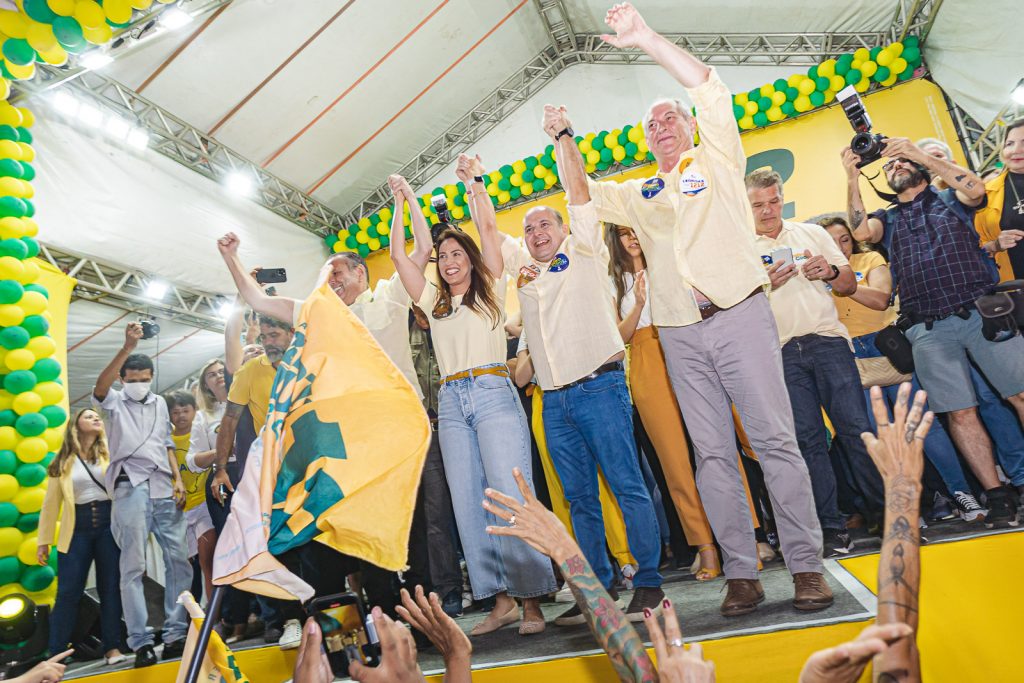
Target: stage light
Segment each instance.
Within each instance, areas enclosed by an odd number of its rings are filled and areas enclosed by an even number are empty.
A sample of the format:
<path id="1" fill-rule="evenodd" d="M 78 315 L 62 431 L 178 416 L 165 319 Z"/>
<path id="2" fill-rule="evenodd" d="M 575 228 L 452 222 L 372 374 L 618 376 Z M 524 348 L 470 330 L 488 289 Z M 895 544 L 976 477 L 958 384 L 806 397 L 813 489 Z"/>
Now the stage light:
<path id="1" fill-rule="evenodd" d="M 167 283 L 157 280 L 150 280 L 146 286 L 145 291 L 145 296 L 148 298 L 158 300 L 162 300 L 170 287 Z"/>
<path id="2" fill-rule="evenodd" d="M 105 130 L 113 137 L 120 139 L 124 139 L 132 132 L 133 128 L 132 124 L 127 120 L 122 117 L 112 114 L 107 119 Z"/>
<path id="3" fill-rule="evenodd" d="M 224 183 L 229 192 L 238 196 L 247 197 L 253 194 L 255 187 L 254 180 L 249 172 L 241 171 L 232 171 L 226 177 Z"/>
<path id="4" fill-rule="evenodd" d="M 79 99 L 70 93 L 63 91 L 56 93 L 53 99 L 53 103 L 56 109 L 61 113 L 67 116 L 76 116 L 81 103 Z"/>
<path id="5" fill-rule="evenodd" d="M 193 21 L 193 17 L 188 13 L 176 7 L 172 7 L 164 10 L 160 15 L 159 21 L 161 25 L 171 30 L 177 29 L 182 27 Z"/>
<path id="6" fill-rule="evenodd" d="M 100 125 L 103 120 L 103 112 L 96 106 L 88 102 L 82 102 L 78 110 L 78 119 L 87 125 L 95 127 Z"/>
<path id="7" fill-rule="evenodd" d="M 1019 105 L 1024 106 L 1024 79 L 1021 79 L 1015 87 L 1012 92 L 1012 97 L 1015 102 Z"/>
<path id="8" fill-rule="evenodd" d="M 127 135 L 127 142 L 130 146 L 141 150 L 147 148 L 149 143 L 149 136 L 147 132 L 140 128 L 136 127 L 131 129 Z"/>
<path id="9" fill-rule="evenodd" d="M 19 594 L 11 594 L 0 600 L 0 644 L 11 646 L 21 644 L 28 640 L 35 630 L 35 603 L 25 595 Z"/>
<path id="10" fill-rule="evenodd" d="M 113 58 L 108 53 L 100 51 L 94 51 L 82 56 L 80 61 L 80 65 L 90 70 L 97 70 L 102 68 L 113 62 Z"/>
<path id="11" fill-rule="evenodd" d="M 218 313 L 220 317 L 225 319 L 229 318 L 235 309 L 233 302 L 229 301 L 223 301 L 218 308 Z"/>

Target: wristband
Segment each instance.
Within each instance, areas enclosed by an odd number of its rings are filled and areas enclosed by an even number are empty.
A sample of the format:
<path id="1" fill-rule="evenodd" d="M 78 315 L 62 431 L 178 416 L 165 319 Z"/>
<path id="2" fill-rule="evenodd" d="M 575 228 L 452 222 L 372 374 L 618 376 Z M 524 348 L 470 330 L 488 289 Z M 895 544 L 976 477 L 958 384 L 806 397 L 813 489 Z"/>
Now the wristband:
<path id="1" fill-rule="evenodd" d="M 839 268 L 834 265 L 830 264 L 832 271 L 832 276 L 826 279 L 822 278 L 824 282 L 830 282 L 836 279 L 840 274 Z"/>
<path id="2" fill-rule="evenodd" d="M 571 127 L 567 127 L 556 134 L 554 139 L 556 143 L 561 137 L 562 137 L 567 135 L 571 137 L 575 134 Z"/>
<path id="3" fill-rule="evenodd" d="M 478 175 L 473 177 L 473 181 L 477 183 L 486 184 L 486 182 L 483 176 Z"/>

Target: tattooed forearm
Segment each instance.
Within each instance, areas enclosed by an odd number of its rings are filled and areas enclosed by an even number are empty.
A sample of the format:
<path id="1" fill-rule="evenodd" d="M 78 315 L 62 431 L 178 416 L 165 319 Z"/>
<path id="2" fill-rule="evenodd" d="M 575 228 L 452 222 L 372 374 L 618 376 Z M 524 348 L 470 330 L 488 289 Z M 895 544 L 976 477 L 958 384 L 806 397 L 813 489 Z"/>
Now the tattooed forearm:
<path id="1" fill-rule="evenodd" d="M 657 674 L 638 634 L 611 598 L 581 554 L 576 554 L 560 564 L 560 568 L 592 632 L 608 655 L 621 681 L 639 682 L 657 681 Z"/>

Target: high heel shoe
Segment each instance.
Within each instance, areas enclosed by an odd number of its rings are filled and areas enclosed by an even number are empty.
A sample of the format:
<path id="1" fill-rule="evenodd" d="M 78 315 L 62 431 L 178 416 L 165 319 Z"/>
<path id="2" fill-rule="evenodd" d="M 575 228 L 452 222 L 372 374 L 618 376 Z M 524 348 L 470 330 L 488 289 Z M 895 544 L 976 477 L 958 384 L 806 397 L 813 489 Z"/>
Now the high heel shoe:
<path id="1" fill-rule="evenodd" d="M 704 582 L 711 581 L 722 575 L 715 546 L 711 544 L 699 546 L 698 551 L 698 560 L 701 564 L 701 567 L 694 575 L 697 581 Z M 710 567 L 703 566 L 704 562 L 704 553 L 709 551 L 714 560 L 714 566 Z"/>

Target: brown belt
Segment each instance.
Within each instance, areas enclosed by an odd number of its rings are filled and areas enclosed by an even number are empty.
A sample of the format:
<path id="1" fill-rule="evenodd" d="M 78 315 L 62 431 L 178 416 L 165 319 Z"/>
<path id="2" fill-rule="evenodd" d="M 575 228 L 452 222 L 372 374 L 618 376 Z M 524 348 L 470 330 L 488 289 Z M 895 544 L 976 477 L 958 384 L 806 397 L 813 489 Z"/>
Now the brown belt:
<path id="1" fill-rule="evenodd" d="M 728 310 L 729 307 L 725 309 L 719 307 L 714 304 L 709 302 L 708 305 L 699 308 L 702 320 L 706 320 L 722 310 Z M 760 287 L 758 287 L 745 297 L 742 301 L 734 305 L 737 305 L 751 298 L 764 290 Z"/>
<path id="2" fill-rule="evenodd" d="M 510 374 L 507 366 L 502 365 L 498 366 L 493 366 L 478 368 L 474 368 L 449 375 L 441 380 L 443 384 L 463 379 L 474 378 L 485 375 L 496 375 L 508 378 Z"/>

